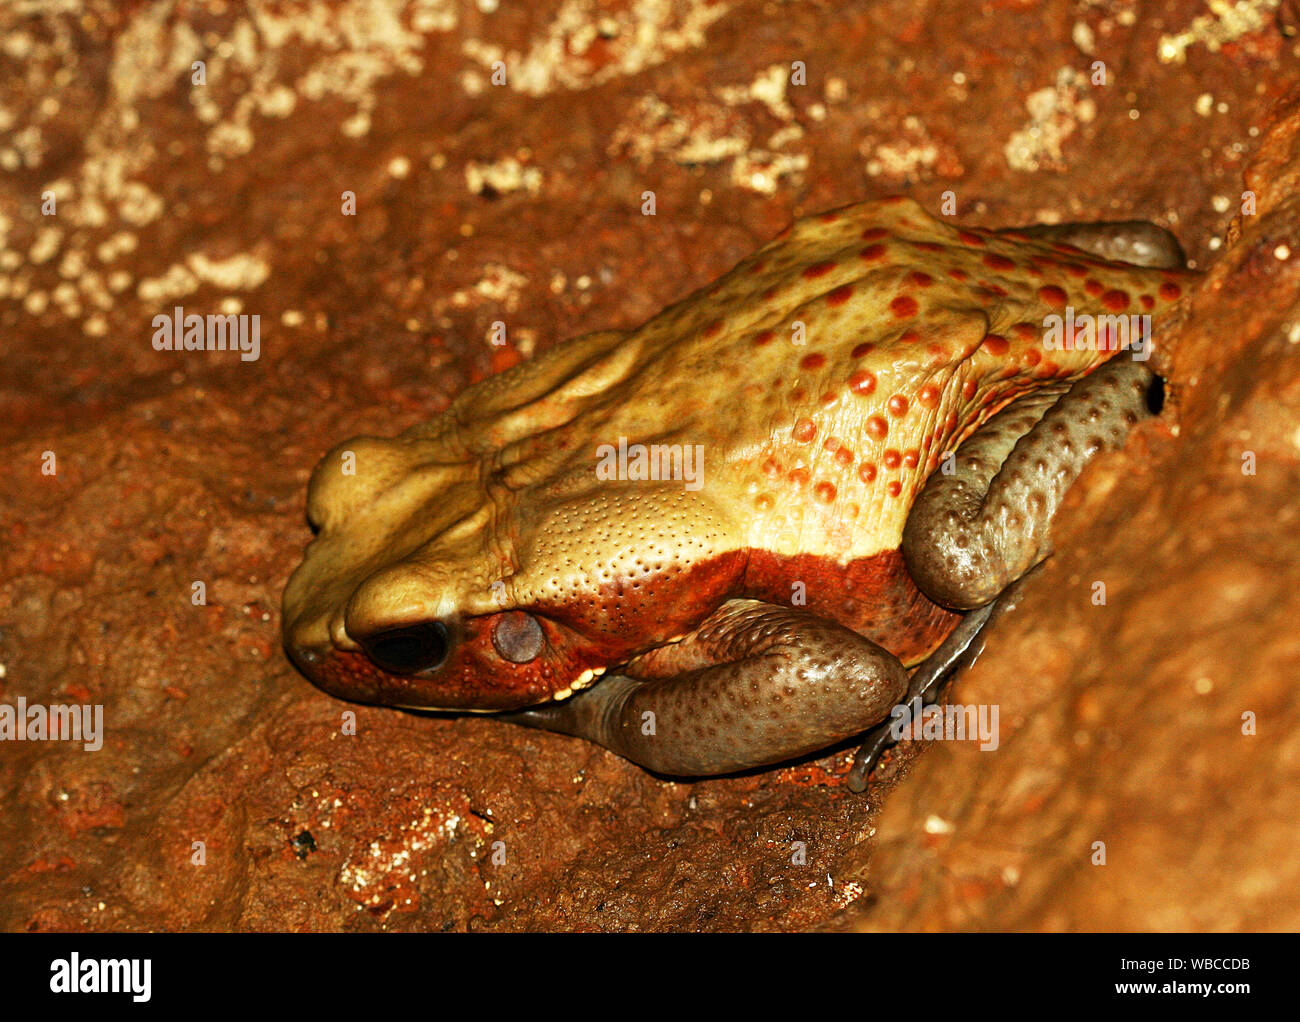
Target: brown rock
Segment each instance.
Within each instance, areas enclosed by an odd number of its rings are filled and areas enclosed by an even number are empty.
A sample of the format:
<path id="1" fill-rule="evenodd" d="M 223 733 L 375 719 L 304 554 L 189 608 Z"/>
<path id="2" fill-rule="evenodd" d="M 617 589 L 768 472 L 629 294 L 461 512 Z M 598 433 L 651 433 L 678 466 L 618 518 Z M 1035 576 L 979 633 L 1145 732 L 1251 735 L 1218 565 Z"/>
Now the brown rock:
<path id="1" fill-rule="evenodd" d="M 3 929 L 796 929 L 822 925 L 924 928 L 1295 927 L 1297 902 L 1289 792 L 1295 790 L 1296 357 L 1293 108 L 1256 134 L 1264 110 L 1295 84 L 1295 44 L 1272 22 L 1241 33 L 1183 0 L 1135 23 L 1058 0 L 971 13 L 899 2 L 826 5 L 667 4 L 655 31 L 639 33 L 616 4 L 598 26 L 559 21 L 560 0 L 381 24 L 356 0 L 325 5 L 321 24 L 301 10 L 192 5 L 194 22 L 165 7 L 87 0 L 79 12 L 0 13 L 0 701 L 101 703 L 107 734 L 97 753 L 63 741 L 0 747 L 0 925 Z M 1173 412 L 1076 486 L 1055 557 L 955 696 L 1002 705 L 1003 743 L 997 754 L 941 745 L 897 755 L 866 799 L 841 787 L 847 756 L 691 785 L 667 784 L 584 743 L 498 724 L 345 706 L 310 688 L 279 651 L 279 593 L 307 538 L 303 486 L 314 461 L 339 438 L 366 431 L 390 435 L 437 412 L 468 382 L 584 330 L 631 326 L 716 276 L 799 214 L 900 190 L 934 205 L 949 188 L 972 223 L 1151 216 L 1173 226 L 1211 278 L 1190 300 L 1188 327 L 1165 345 Z M 204 314 L 234 307 L 262 317 L 261 358 L 154 350 L 152 318 L 180 304 Z M 1246 169 L 1260 207 L 1221 256 L 1211 243 Z M 778 87 L 794 60 L 807 65 L 807 85 Z M 508 323 L 509 351 L 484 343 L 495 321 Z M 495 57 L 507 60 L 509 85 L 489 83 Z M 1089 602 L 1092 581 L 1107 582 L 1107 606 Z M 1107 85 L 1088 81 L 1093 59 L 1107 63 Z M 1092 842 L 1105 841 L 1108 866 L 1090 865 Z M 640 215 L 644 190 L 655 191 L 657 216 Z M 356 194 L 357 217 L 341 216 L 344 191 Z"/>

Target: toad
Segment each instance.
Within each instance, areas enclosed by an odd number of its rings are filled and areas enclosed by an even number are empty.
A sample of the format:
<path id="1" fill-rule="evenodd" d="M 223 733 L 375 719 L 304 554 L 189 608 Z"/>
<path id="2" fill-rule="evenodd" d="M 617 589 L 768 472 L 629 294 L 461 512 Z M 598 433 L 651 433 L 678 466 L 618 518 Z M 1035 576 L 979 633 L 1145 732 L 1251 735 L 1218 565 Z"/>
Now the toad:
<path id="1" fill-rule="evenodd" d="M 467 389 L 441 415 L 394 438 L 354 437 L 324 456 L 311 477 L 306 511 L 317 534 L 283 594 L 284 638 L 289 657 L 322 689 L 346 699 L 398 707 L 496 713 L 516 723 L 585 737 L 659 774 L 699 777 L 781 762 L 869 734 L 849 782 L 858 791 L 889 736 L 885 723 L 895 705 L 926 696 L 970 655 L 1000 595 L 1050 553 L 1049 525 L 1066 489 L 1096 452 L 1116 448 L 1151 407 L 1150 336 L 1193 279 L 1172 236 L 1147 223 L 1069 224 L 1002 231 L 959 226 L 932 217 L 911 199 L 876 200 L 801 220 L 721 278 L 633 330 L 591 333 Z"/>

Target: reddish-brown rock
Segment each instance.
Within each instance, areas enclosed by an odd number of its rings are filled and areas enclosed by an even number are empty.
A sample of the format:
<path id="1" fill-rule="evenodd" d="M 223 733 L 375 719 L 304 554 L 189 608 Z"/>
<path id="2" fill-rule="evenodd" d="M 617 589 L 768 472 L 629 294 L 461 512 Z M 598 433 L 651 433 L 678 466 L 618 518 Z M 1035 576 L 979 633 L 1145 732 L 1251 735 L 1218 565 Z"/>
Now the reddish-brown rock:
<path id="1" fill-rule="evenodd" d="M 630 4 L 445 5 L 424 3 L 192 4 L 187 22 L 167 3 L 88 0 L 80 12 L 0 16 L 0 702 L 102 703 L 106 737 L 97 753 L 63 742 L 0 745 L 0 927 L 7 929 L 633 929 L 1295 927 L 1296 640 L 1297 410 L 1295 140 L 1296 45 L 1264 4 L 1231 20 L 1178 0 L 1152 15 L 1056 2 L 972 9 L 877 1 L 828 5 L 664 3 L 664 23 L 638 33 Z M 479 719 L 428 718 L 340 704 L 309 687 L 279 650 L 278 594 L 305 543 L 304 484 L 314 461 L 337 440 L 363 431 L 392 434 L 439 411 L 466 384 L 584 330 L 632 325 L 713 278 L 801 213 L 901 190 L 935 206 L 947 189 L 972 224 L 1141 216 L 1172 225 L 1209 277 L 1162 351 L 1172 410 L 1075 487 L 1049 563 L 953 698 L 999 703 L 1004 735 L 996 754 L 950 745 L 902 752 L 866 799 L 841 786 L 847 755 L 740 778 L 668 785 L 587 744 Z M 151 318 L 176 306 L 261 315 L 261 357 L 154 351 Z M 1217 242 L 1240 205 L 1244 177 L 1259 206 Z M 507 348 L 486 343 L 494 321 L 508 325 Z M 1107 582 L 1106 607 L 1088 600 L 1095 580 Z M 640 214 L 645 190 L 656 193 L 657 216 Z M 1094 841 L 1105 841 L 1107 866 L 1091 865 Z M 794 61 L 806 67 L 806 85 L 787 84 Z M 500 57 L 508 84 L 489 81 Z"/>

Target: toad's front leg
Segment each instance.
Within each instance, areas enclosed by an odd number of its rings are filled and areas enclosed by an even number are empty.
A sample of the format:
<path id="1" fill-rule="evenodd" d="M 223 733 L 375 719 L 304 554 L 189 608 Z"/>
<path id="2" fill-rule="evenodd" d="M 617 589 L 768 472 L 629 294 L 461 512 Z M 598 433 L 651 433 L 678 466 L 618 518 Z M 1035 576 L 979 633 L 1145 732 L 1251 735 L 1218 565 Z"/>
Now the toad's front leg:
<path id="1" fill-rule="evenodd" d="M 654 650 L 629 664 L 625 673 L 611 676 L 566 701 L 502 715 L 515 723 L 586 738 L 654 772 L 680 776 L 714 775 L 780 762 L 822 749 L 858 734 L 885 718 L 908 688 L 908 673 L 898 659 L 881 647 L 846 628 L 805 611 L 748 600 L 732 600 L 679 642 Z"/>

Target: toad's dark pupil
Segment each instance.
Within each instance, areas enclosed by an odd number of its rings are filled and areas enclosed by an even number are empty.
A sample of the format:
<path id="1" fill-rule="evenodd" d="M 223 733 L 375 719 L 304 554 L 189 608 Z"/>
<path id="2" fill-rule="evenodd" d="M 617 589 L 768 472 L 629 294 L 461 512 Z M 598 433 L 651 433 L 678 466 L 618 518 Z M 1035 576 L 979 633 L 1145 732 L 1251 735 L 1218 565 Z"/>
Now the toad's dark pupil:
<path id="1" fill-rule="evenodd" d="M 367 655 L 378 667 L 392 674 L 415 674 L 439 667 L 446 658 L 449 648 L 447 628 L 441 622 L 429 622 L 381 632 L 361 641 Z"/>

